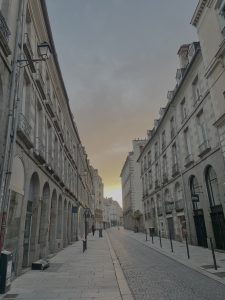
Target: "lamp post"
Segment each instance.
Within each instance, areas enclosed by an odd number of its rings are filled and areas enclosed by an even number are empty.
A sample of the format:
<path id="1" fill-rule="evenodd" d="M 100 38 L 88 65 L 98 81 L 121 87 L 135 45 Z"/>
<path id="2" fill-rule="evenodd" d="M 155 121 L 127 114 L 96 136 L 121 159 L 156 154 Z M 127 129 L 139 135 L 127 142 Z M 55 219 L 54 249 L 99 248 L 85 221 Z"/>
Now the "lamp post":
<path id="1" fill-rule="evenodd" d="M 87 248 L 87 243 L 88 227 L 88 218 L 92 217 L 91 216 L 91 212 L 89 208 L 84 208 L 84 212 L 83 216 L 84 214 L 85 228 L 85 241 L 84 239 L 83 243 L 84 241 L 83 250 L 84 252 Z"/>

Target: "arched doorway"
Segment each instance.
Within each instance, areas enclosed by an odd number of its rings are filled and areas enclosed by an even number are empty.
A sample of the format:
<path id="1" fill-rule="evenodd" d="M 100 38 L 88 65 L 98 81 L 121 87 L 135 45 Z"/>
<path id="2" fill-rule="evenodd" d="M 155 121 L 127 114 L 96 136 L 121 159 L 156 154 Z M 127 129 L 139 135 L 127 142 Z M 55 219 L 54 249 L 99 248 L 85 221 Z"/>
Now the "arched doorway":
<path id="1" fill-rule="evenodd" d="M 51 202 L 50 218 L 49 235 L 49 244 L 50 252 L 53 253 L 55 252 L 56 236 L 56 227 L 57 209 L 57 195 L 56 190 L 53 190 Z"/>
<path id="2" fill-rule="evenodd" d="M 63 212 L 62 201 L 62 197 L 60 194 L 58 201 L 58 207 L 57 222 L 57 238 L 58 240 L 62 239 L 62 235 L 63 219 Z"/>
<path id="3" fill-rule="evenodd" d="M 48 183 L 46 182 L 44 185 L 42 194 L 42 198 L 40 203 L 41 207 L 41 211 L 39 229 L 39 237 L 38 242 L 40 246 L 40 252 L 39 256 L 40 258 L 46 256 L 47 252 L 46 245 L 47 247 L 48 229 L 48 217 L 50 198 L 50 188 Z"/>
<path id="4" fill-rule="evenodd" d="M 219 192 L 218 181 L 216 173 L 212 166 L 208 166 L 206 169 L 205 176 L 206 185 L 207 189 L 208 197 L 210 205 L 211 213 L 210 213 L 212 224 L 214 235 L 216 246 L 219 249 L 225 249 L 225 221 L 224 217 L 223 208 L 220 201 L 220 196 Z"/>
<path id="5" fill-rule="evenodd" d="M 68 210 L 67 225 L 67 239 L 69 244 L 71 241 L 71 223 L 72 217 L 71 219 L 72 215 L 71 217 L 72 210 L 71 207 L 71 203 L 69 203 L 68 206 Z"/>
<path id="6" fill-rule="evenodd" d="M 25 182 L 24 173 L 24 167 L 22 161 L 18 156 L 13 159 L 12 169 L 12 173 L 10 181 L 10 187 L 9 204 L 7 224 L 7 229 L 5 239 L 4 248 L 12 253 L 13 257 L 12 262 L 12 271 L 16 276 L 18 265 L 18 256 L 20 235 L 21 218 L 22 210 L 22 205 L 24 197 L 24 180 Z"/>
<path id="7" fill-rule="evenodd" d="M 208 248 L 207 237 L 206 227 L 205 224 L 204 213 L 202 208 L 200 208 L 200 193 L 201 193 L 199 184 L 197 178 L 193 174 L 190 178 L 190 189 L 192 202 L 193 208 L 193 215 L 195 226 L 196 234 L 198 245 L 204 247 Z"/>
<path id="8" fill-rule="evenodd" d="M 65 198 L 64 203 L 64 215 L 63 220 L 64 218 L 63 222 L 64 220 L 63 225 L 63 246 L 66 247 L 68 243 L 67 236 L 67 229 L 68 219 L 67 221 L 68 215 L 68 213 L 67 202 Z"/>
<path id="9" fill-rule="evenodd" d="M 27 207 L 25 223 L 24 239 L 23 246 L 23 261 L 22 265 L 25 267 L 27 266 L 33 261 L 35 252 L 35 244 L 37 227 L 38 211 L 38 207 L 40 196 L 40 188 L 39 177 L 37 173 L 35 172 L 32 176 L 30 182 L 28 198 L 27 203 Z"/>

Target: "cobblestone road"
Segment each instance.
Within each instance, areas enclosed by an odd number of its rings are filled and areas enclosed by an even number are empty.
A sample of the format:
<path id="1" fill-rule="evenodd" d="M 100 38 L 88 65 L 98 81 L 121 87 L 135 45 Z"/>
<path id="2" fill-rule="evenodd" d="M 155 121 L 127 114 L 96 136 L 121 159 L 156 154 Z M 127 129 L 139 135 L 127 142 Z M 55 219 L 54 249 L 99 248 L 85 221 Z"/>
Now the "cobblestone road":
<path id="1" fill-rule="evenodd" d="M 124 273 L 130 287 L 136 300 L 218 300 L 225 300 L 225 286 L 179 263 L 149 248 L 137 241 L 129 237 L 121 230 L 112 229 L 108 232 L 113 247 L 119 260 Z"/>

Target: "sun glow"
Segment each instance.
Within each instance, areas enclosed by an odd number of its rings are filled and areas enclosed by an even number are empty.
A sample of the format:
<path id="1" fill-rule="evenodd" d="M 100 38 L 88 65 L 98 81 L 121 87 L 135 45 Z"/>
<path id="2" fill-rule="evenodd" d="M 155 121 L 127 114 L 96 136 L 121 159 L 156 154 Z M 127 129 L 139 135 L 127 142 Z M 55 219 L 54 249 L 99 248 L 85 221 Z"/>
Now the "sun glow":
<path id="1" fill-rule="evenodd" d="M 114 201 L 115 200 L 118 201 L 118 202 L 121 206 L 122 208 L 122 193 L 121 186 L 119 185 L 115 186 L 105 186 L 104 189 L 104 193 L 105 197 L 112 197 Z"/>

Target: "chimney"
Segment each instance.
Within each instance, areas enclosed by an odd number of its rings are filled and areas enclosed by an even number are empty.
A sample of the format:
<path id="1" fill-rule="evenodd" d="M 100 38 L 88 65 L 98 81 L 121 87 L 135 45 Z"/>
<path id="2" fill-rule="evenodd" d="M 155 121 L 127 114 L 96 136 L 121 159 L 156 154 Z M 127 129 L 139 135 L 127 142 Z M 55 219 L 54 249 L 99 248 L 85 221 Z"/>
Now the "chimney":
<path id="1" fill-rule="evenodd" d="M 177 55 L 178 53 L 180 64 L 180 68 L 183 69 L 181 68 L 186 68 L 186 66 L 187 66 L 189 62 L 188 57 L 189 48 L 189 44 L 186 44 L 182 45 L 179 49 Z"/>

